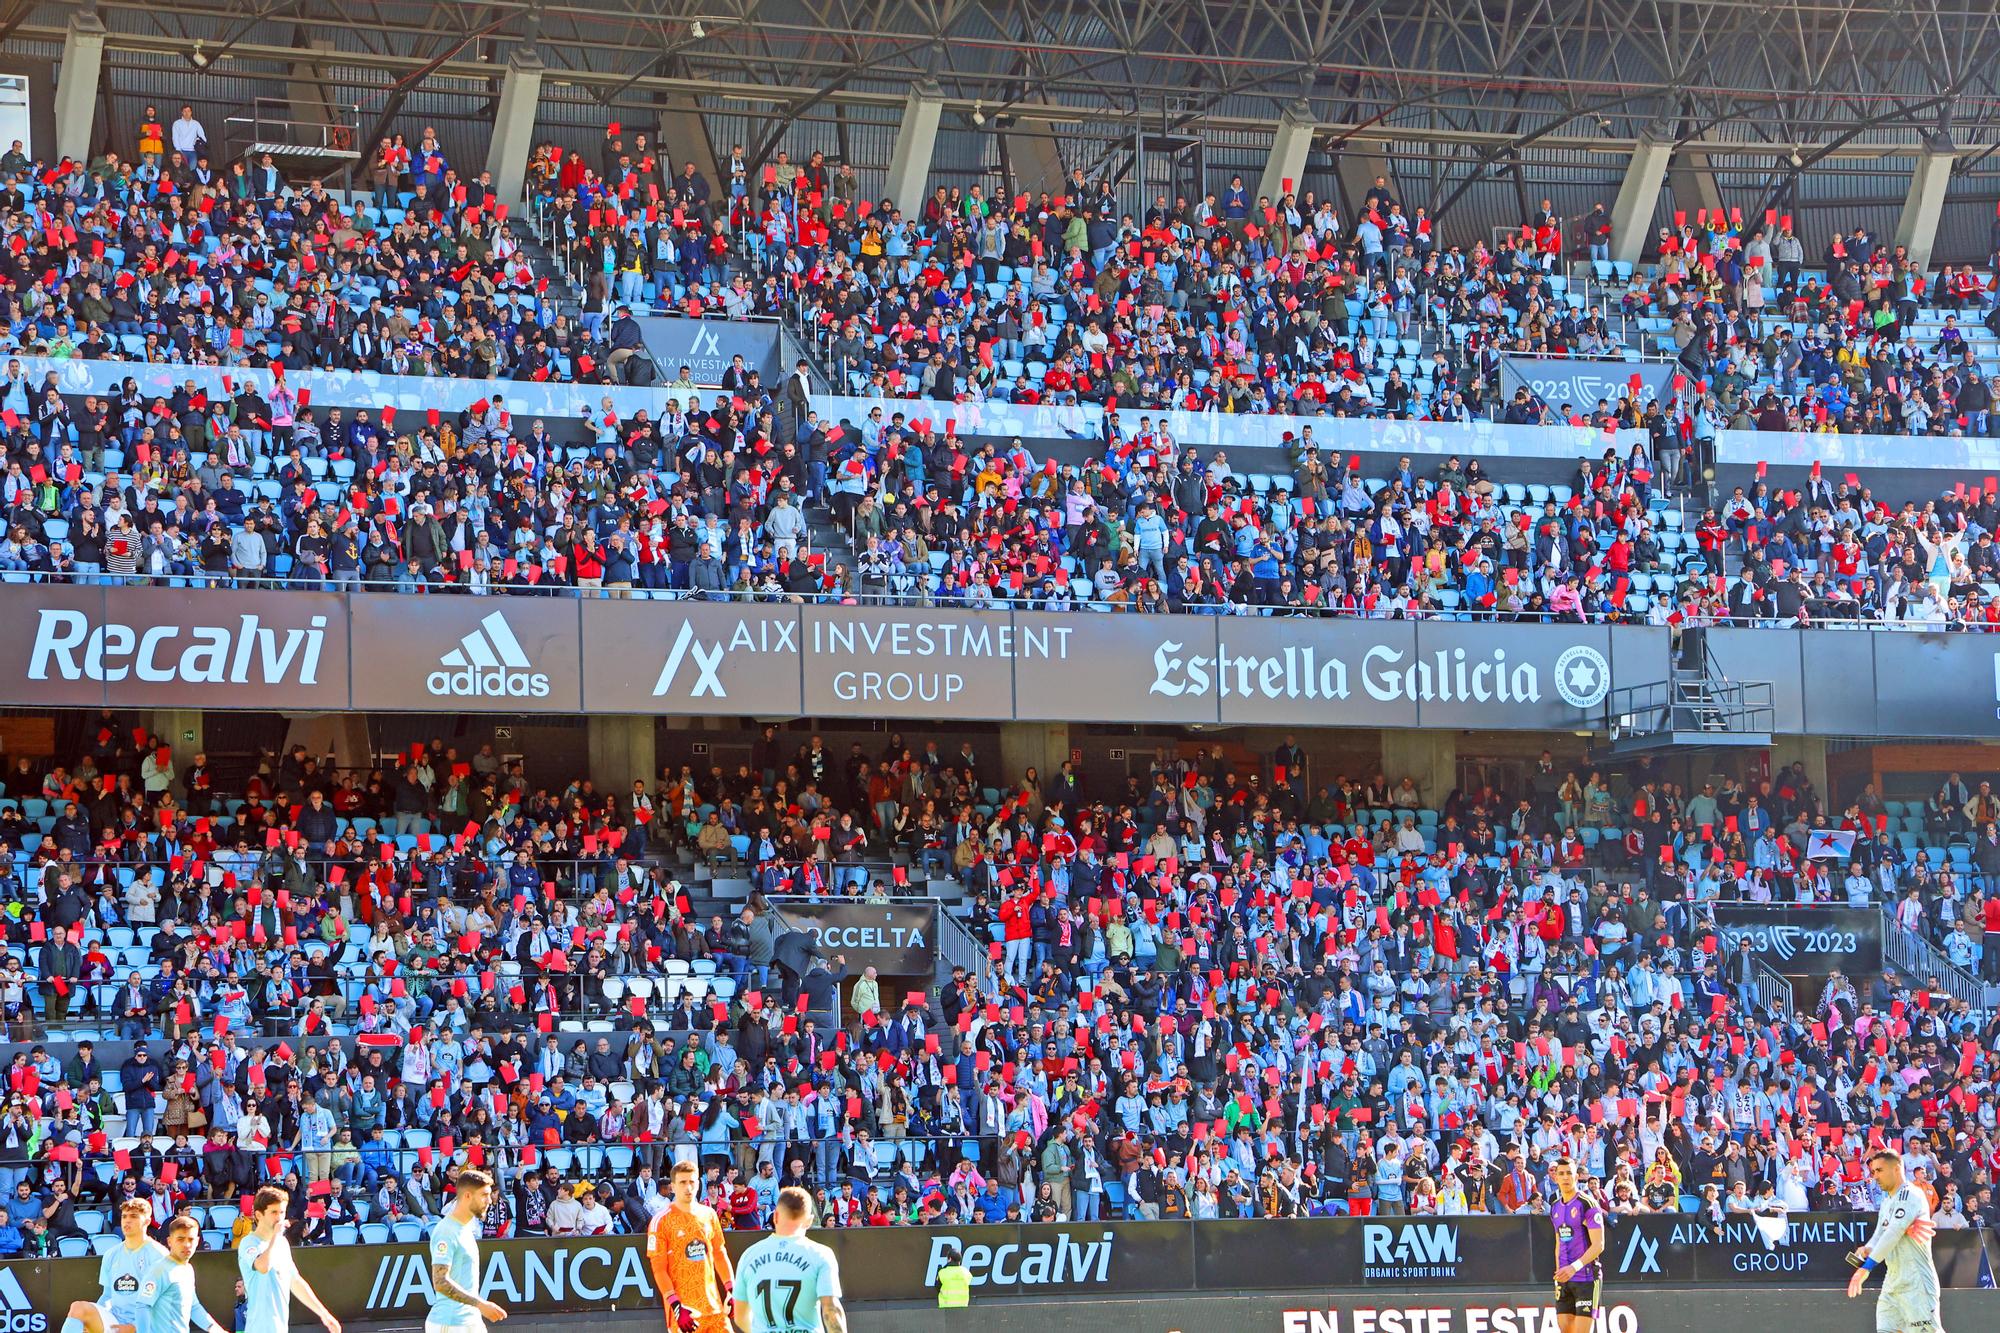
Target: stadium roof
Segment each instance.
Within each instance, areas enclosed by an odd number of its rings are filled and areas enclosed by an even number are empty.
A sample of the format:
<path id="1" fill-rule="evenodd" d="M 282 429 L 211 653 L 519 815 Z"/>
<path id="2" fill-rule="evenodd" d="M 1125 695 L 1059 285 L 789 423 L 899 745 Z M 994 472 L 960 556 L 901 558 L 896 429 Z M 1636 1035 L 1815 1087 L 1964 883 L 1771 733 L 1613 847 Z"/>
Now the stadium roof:
<path id="1" fill-rule="evenodd" d="M 1844 5 L 1755 0 L 1353 0 L 1287 4 L 1253 0 L 608 0 L 496 0 L 425 5 L 354 0 L 99 0 L 111 52 L 192 59 L 198 40 L 206 69 L 281 76 L 305 49 L 336 57 L 353 83 L 387 92 L 428 75 L 490 77 L 518 47 L 533 44 L 554 80 L 610 105 L 629 93 L 673 94 L 729 103 L 772 124 L 826 105 L 896 105 L 915 83 L 935 84 L 954 111 L 1064 123 L 1064 136 L 1122 139 L 1136 129 L 1269 126 L 1290 106 L 1336 132 L 1373 129 L 1498 155 L 1530 145 L 1609 148 L 1647 136 L 1786 156 L 1854 145 L 1914 147 L 1922 134 L 1944 134 L 1976 152 L 2000 138 L 2000 9 L 1987 0 L 1862 0 Z M 0 4 L 0 36 L 59 42 L 76 4 Z"/>

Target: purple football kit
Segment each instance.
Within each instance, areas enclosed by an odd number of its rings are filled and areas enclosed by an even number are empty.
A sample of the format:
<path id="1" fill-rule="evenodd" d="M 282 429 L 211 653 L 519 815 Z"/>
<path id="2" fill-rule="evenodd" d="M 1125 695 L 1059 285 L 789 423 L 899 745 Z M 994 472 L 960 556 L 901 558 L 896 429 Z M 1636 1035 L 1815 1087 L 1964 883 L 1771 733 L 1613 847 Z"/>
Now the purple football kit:
<path id="1" fill-rule="evenodd" d="M 1601 1230 L 1605 1225 L 1603 1212 L 1593 1199 L 1580 1191 L 1567 1201 L 1557 1197 L 1550 1207 L 1550 1219 L 1555 1228 L 1557 1269 L 1575 1265 L 1591 1248 L 1591 1230 Z M 1556 1306 L 1558 1314 L 1594 1316 L 1602 1260 L 1578 1267 L 1568 1281 L 1557 1283 Z"/>

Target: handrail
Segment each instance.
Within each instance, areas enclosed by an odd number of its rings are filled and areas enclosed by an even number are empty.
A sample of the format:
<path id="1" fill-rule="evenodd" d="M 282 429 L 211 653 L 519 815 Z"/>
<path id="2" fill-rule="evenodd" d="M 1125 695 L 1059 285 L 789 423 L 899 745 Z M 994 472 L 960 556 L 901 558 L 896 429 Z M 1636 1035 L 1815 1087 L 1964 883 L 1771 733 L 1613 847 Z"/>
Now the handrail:
<path id="1" fill-rule="evenodd" d="M 1949 995 L 1975 1008 L 1991 1010 L 2000 1007 L 2000 985 L 1989 985 L 1958 967 L 1940 950 L 1919 935 L 1904 928 L 1890 906 L 1881 907 L 1881 932 L 1885 962 L 1905 971 L 1918 981 L 1934 977 Z"/>
<path id="2" fill-rule="evenodd" d="M 1760 991 L 1766 999 L 1766 1007 L 1773 1009 L 1789 1022 L 1796 1012 L 1794 988 L 1790 980 L 1777 971 L 1761 957 L 1753 957 L 1751 961 L 1752 971 Z"/>
<path id="3" fill-rule="evenodd" d="M 978 990 L 987 991 L 986 981 L 992 969 L 991 946 L 978 940 L 963 923 L 940 903 L 938 937 L 938 970 L 941 981 L 954 968 L 964 968 Z"/>
<path id="4" fill-rule="evenodd" d="M 252 101 L 250 110 L 224 117 L 225 131 L 240 132 L 246 125 L 252 141 L 264 141 L 266 127 L 275 127 L 286 148 L 323 152 L 349 162 L 358 161 L 361 156 L 359 137 L 360 108 L 358 104 L 328 104 L 328 112 L 349 114 L 345 121 L 299 117 L 290 113 L 293 103 L 286 99 L 259 96 Z M 310 130 L 317 143 L 297 142 L 284 132 L 294 128 Z"/>
<path id="5" fill-rule="evenodd" d="M 1775 727 L 1776 715 L 1771 682 L 1717 682 L 1704 677 L 1670 680 L 1614 688 L 1607 696 L 1603 711 L 1608 722 L 1627 735 L 1648 736 L 1667 732 L 1694 731 L 1730 735 L 1765 735 Z M 1695 696 L 1683 692 L 1689 688 L 1699 690 Z"/>
<path id="6" fill-rule="evenodd" d="M 1114 409 L 1124 432 L 1136 431 L 1141 418 L 1155 422 L 1176 447 L 1268 450 L 1289 456 L 1308 447 L 1343 459 L 1350 454 L 1426 455 L 1573 462 L 1580 458 L 1596 458 L 1611 450 L 1624 456 L 1645 434 L 1635 430 L 1606 431 L 1565 425 L 1531 426 L 1479 420 L 1467 422 L 1369 417 L 1192 411 L 1167 405 L 1121 404 Z M 968 402 L 862 395 L 829 395 L 812 403 L 822 417 L 860 420 L 875 406 L 890 415 L 954 422 L 960 433 L 1018 435 L 1024 438 L 1106 440 L 1110 431 L 1106 406 L 1086 401 L 1028 405 L 999 400 Z M 1015 418 L 1048 425 L 1024 429 L 1011 423 Z"/>
<path id="7" fill-rule="evenodd" d="M 432 410 L 454 415 L 497 400 L 521 429 L 537 417 L 567 420 L 590 418 L 606 403 L 624 420 L 642 410 L 656 414 L 663 402 L 662 385 L 644 388 L 525 379 L 495 380 L 422 376 L 395 376 L 375 372 L 320 369 L 283 373 L 283 382 L 293 393 L 309 393 L 311 408 L 341 407 L 375 412 L 386 406 L 413 418 Z M 250 390 L 269 401 L 280 380 L 271 370 L 245 366 L 117 360 L 57 359 L 23 355 L 6 358 L 19 361 L 27 383 L 37 391 L 53 377 L 54 388 L 67 396 L 90 395 L 119 400 L 126 379 L 134 380 L 143 398 L 168 398 L 191 384 L 214 401 L 226 402 L 241 390 Z M 714 397 L 714 391 L 702 390 L 704 398 Z"/>
<path id="8" fill-rule="evenodd" d="M 811 593 L 764 593 L 751 589 L 694 590 L 646 587 L 641 580 L 628 590 L 580 587 L 548 579 L 496 578 L 482 588 L 461 582 L 413 576 L 405 581 L 296 574 L 193 573 L 158 576 L 99 572 L 36 570 L 0 572 L 0 585 L 155 586 L 178 588 L 232 588 L 326 592 L 364 591 L 408 595 L 514 595 L 735 602 L 755 604 L 829 604 L 1009 611 L 1069 610 L 1094 614 L 1170 614 L 1080 597 L 1065 606 L 1049 606 L 1038 593 L 988 589 L 985 602 L 942 597 L 928 590 L 907 594 L 869 592 L 856 589 Z M 1559 623 L 1543 616 L 1519 615 L 1488 608 L 1423 606 L 1401 615 L 1323 604 L 1264 606 L 1228 603 L 1187 608 L 1182 614 L 1349 620 L 1411 620 L 1501 624 Z M 2000 633 L 2000 627 L 1965 624 L 1948 625 L 1866 618 L 1804 626 L 1761 617 L 1707 616 L 1710 626 L 1778 631 L 1828 628 L 1898 632 Z M 1775 723 L 1775 706 L 1768 697 L 1745 693 L 1745 715 L 1770 717 L 1763 730 Z M 1588 624 L 1649 626 L 1655 623 L 1642 614 L 1591 618 Z M 1771 689 L 1767 682 L 1735 682 L 1714 688 L 1718 694 Z M 1618 687 L 1608 696 L 1668 687 L 1665 681 L 1653 686 Z M 810 533 L 798 543 L 802 554 L 815 552 Z M 1641 707 L 1636 701 L 1628 710 L 1605 705 L 1606 717 Z M 495 549 L 492 557 L 504 561 L 509 553 Z"/>
<path id="9" fill-rule="evenodd" d="M 1706 679 L 1701 683 L 1705 700 L 1718 703 L 1717 715 L 1731 732 L 1764 733 L 1772 730 L 1776 717 L 1772 682 L 1716 682 Z"/>

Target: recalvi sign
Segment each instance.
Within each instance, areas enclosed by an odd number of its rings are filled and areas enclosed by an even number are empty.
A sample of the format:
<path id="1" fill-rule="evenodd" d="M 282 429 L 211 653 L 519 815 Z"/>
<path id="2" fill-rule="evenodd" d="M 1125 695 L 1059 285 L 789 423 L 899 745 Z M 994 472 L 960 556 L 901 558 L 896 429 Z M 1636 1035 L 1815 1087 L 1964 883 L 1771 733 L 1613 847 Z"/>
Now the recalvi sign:
<path id="1" fill-rule="evenodd" d="M 336 595 L 300 592 L 195 591 L 161 588 L 33 588 L 31 602 L 17 602 L 12 632 L 0 637 L 0 688 L 10 703 L 256 709 L 323 709 L 336 699 L 343 708 L 350 699 L 348 601 Z"/>

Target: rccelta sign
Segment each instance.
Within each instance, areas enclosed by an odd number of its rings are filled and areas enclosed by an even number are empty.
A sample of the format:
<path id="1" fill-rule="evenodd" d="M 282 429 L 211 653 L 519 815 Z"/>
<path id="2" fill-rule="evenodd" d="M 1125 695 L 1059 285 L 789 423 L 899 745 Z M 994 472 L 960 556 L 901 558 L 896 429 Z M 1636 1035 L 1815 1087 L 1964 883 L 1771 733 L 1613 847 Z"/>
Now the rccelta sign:
<path id="1" fill-rule="evenodd" d="M 876 904 L 859 901 L 779 902 L 778 912 L 791 926 L 812 936 L 816 952 L 829 959 L 844 954 L 851 975 L 870 965 L 887 977 L 929 976 L 935 967 L 937 912 L 936 904 Z"/>

